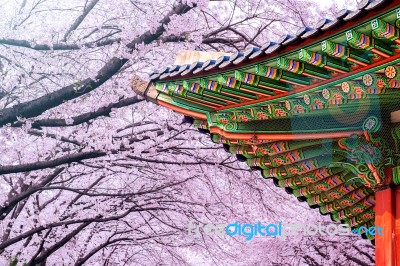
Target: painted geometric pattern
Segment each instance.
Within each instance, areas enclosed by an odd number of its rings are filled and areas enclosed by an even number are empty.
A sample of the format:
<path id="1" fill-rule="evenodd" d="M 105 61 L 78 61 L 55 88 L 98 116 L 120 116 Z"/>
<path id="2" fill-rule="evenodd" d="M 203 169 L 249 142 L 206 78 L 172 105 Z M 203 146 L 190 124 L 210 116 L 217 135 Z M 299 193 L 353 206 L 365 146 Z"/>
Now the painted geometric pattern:
<path id="1" fill-rule="evenodd" d="M 280 80 L 280 79 L 282 75 L 282 71 L 279 69 L 268 66 L 262 65 L 257 65 L 255 70 L 257 75 L 263 76 L 270 79 L 276 80 Z"/>
<path id="2" fill-rule="evenodd" d="M 366 87 L 370 87 L 379 89 L 381 94 L 383 89 L 386 89 L 391 87 L 391 80 L 385 76 L 384 75 L 374 74 L 365 74 L 362 79 L 363 83 Z"/>
<path id="3" fill-rule="evenodd" d="M 218 81 L 220 84 L 230 88 L 237 89 L 239 89 L 241 84 L 241 82 L 233 77 L 228 76 L 224 75 L 219 75 L 218 77 Z"/>
<path id="4" fill-rule="evenodd" d="M 216 92 L 220 92 L 221 90 L 221 86 L 218 82 L 210 80 L 205 79 L 201 79 L 200 81 L 200 85 L 204 88 L 210 91 Z"/>
<path id="5" fill-rule="evenodd" d="M 339 58 L 344 59 L 348 58 L 349 56 L 350 51 L 349 48 L 343 45 L 326 40 L 321 43 L 321 50 L 327 54 L 331 56 Z"/>
<path id="6" fill-rule="evenodd" d="M 239 154 L 243 155 L 247 158 L 262 157 L 267 155 L 272 156 L 290 151 L 294 151 L 300 149 L 304 147 L 313 146 L 321 144 L 321 140 L 310 140 L 309 142 L 295 141 L 287 142 L 289 141 L 270 141 L 272 142 L 262 144 L 258 143 L 251 145 L 241 144 L 243 145 L 235 145 L 231 143 L 229 144 L 233 145 L 229 147 L 229 152 L 233 154 Z M 227 142 L 223 144 L 228 144 Z"/>
<path id="7" fill-rule="evenodd" d="M 329 192 L 319 194 L 315 196 L 308 198 L 307 201 L 310 205 L 321 205 L 321 212 L 326 213 L 331 212 L 327 210 L 327 205 L 323 206 L 324 204 L 333 203 L 336 198 L 340 197 L 341 199 L 346 196 L 357 197 L 364 195 L 361 199 L 367 195 L 372 194 L 371 190 L 360 184 L 350 184 L 344 183 L 334 189 L 327 191 Z"/>
<path id="8" fill-rule="evenodd" d="M 326 213 L 333 212 L 337 212 L 351 206 L 360 201 L 369 195 L 369 194 L 366 188 L 362 187 L 349 193 L 341 198 L 331 203 L 321 206 L 321 212 Z"/>
<path id="9" fill-rule="evenodd" d="M 397 100 L 396 92 L 400 86 L 400 54 L 397 48 L 400 44 L 399 35 L 400 18 L 392 6 L 382 14 L 374 15 L 373 19 L 343 27 L 340 31 L 327 37 L 322 34 L 311 41 L 296 47 L 296 43 L 304 43 L 300 38 L 288 46 L 282 43 L 268 55 L 253 60 L 249 57 L 243 58 L 241 65 L 230 64 L 227 68 L 216 66 L 213 71 L 204 70 L 192 75 L 174 76 L 154 80 L 161 99 L 170 99 L 169 103 L 184 109 L 193 102 L 194 93 L 202 96 L 202 101 L 208 101 L 216 106 L 212 112 L 207 104 L 203 110 L 197 104 L 188 109 L 193 112 L 205 111 L 207 121 L 195 120 L 195 127 L 209 130 L 213 141 L 224 144 L 224 148 L 246 162 L 254 169 L 261 170 L 263 177 L 270 179 L 278 186 L 283 187 L 302 201 L 306 201 L 310 206 L 319 208 L 321 213 L 330 215 L 335 220 L 344 221 L 354 227 L 373 225 L 374 215 L 374 193 L 372 189 L 376 184 L 382 184 L 384 176 L 380 170 L 388 162 L 378 159 L 387 155 L 376 156 L 379 150 L 385 150 L 384 144 L 372 143 L 371 135 L 362 136 L 371 146 L 362 141 L 356 148 L 350 146 L 352 141 L 346 142 L 336 140 L 331 154 L 314 152 L 324 144 L 308 140 L 298 141 L 277 141 L 277 134 L 290 140 L 293 128 L 284 124 L 292 117 L 308 118 L 319 115 L 324 117 L 349 110 L 357 116 L 355 106 L 363 108 L 369 103 L 381 102 L 391 104 Z M 276 133 L 273 139 L 267 139 L 269 131 Z M 330 27 L 330 31 L 343 26 L 333 23 L 334 27 Z M 398 155 L 400 146 L 397 141 L 394 145 Z M 394 172 L 395 180 L 400 180 L 399 172 Z M 391 131 L 394 137 L 400 135 L 397 131 Z M 255 125 L 263 125 L 258 133 Z M 346 25 L 347 17 L 339 22 Z M 181 99 L 186 97 L 190 98 L 186 103 Z M 342 133 L 339 129 L 336 133 Z M 269 120 L 264 122 L 255 121 Z"/>
<path id="10" fill-rule="evenodd" d="M 372 31 L 372 35 L 376 38 L 391 40 L 391 41 L 395 40 L 399 38 L 399 30 L 394 26 L 378 18 L 375 19 L 371 21 Z"/>
<path id="11" fill-rule="evenodd" d="M 245 139 L 247 140 L 237 139 L 228 139 L 218 134 L 212 134 L 211 138 L 214 143 L 218 143 L 230 145 L 261 145 L 264 143 L 270 143 L 275 141 L 269 140 L 251 140 Z"/>
<path id="12" fill-rule="evenodd" d="M 294 194 L 300 196 L 310 197 L 313 195 L 323 192 L 327 191 L 342 184 L 346 180 L 345 177 L 346 177 L 345 173 L 339 173 L 341 174 L 333 175 L 325 179 L 315 183 L 313 183 L 307 186 L 308 187 L 303 187 L 297 190 L 294 190 Z"/>
<path id="13" fill-rule="evenodd" d="M 358 99 L 365 98 L 367 97 L 367 93 L 365 88 L 364 85 L 358 82 L 352 81 L 345 81 L 347 82 L 342 82 L 341 87 L 342 91 L 346 94 L 347 94 L 348 99 L 354 100 Z"/>
<path id="14" fill-rule="evenodd" d="M 331 161 L 331 158 L 321 157 L 323 158 L 316 159 L 312 159 L 299 162 L 295 163 L 291 165 L 283 166 L 276 168 L 271 168 L 263 170 L 263 173 L 264 177 L 269 178 L 276 178 L 279 180 L 281 180 L 285 178 L 306 173 L 324 166 L 328 166 Z"/>
<path id="15" fill-rule="evenodd" d="M 183 87 L 187 90 L 193 93 L 198 94 L 203 94 L 203 88 L 201 87 L 199 83 L 190 83 L 186 81 L 183 81 Z"/>
<path id="16" fill-rule="evenodd" d="M 368 197 L 357 203 L 349 208 L 348 206 L 346 209 L 338 211 L 339 212 L 332 212 L 332 215 L 335 220 L 342 220 L 346 218 L 351 218 L 360 214 L 369 208 L 375 205 L 375 200 L 373 196 L 368 196 Z"/>
<path id="17" fill-rule="evenodd" d="M 355 30 L 350 30 L 346 32 L 346 37 L 349 45 L 355 48 L 359 49 L 370 50 L 373 48 L 374 48 L 373 39 L 371 38 L 367 35 L 359 32 Z"/>
<path id="18" fill-rule="evenodd" d="M 279 181 L 279 186 L 284 187 L 296 188 L 308 185 L 316 182 L 326 178 L 334 174 L 335 172 L 330 168 L 321 168 L 306 174 L 284 179 Z"/>
<path id="19" fill-rule="evenodd" d="M 335 155 L 327 156 L 321 147 L 324 142 L 320 140 L 306 141 L 267 141 L 264 143 L 253 143 L 248 141 L 232 140 L 228 140 L 221 137 L 215 137 L 219 134 L 213 134 L 213 141 L 229 145 L 229 152 L 233 154 L 241 155 L 245 156 L 247 164 L 251 167 L 261 169 L 264 177 L 276 180 L 276 185 L 290 189 L 294 195 L 300 199 L 303 198 L 311 207 L 315 206 L 319 207 L 321 214 L 330 214 L 332 219 L 336 221 L 343 221 L 355 228 L 362 226 L 372 226 L 375 215 L 373 208 L 375 204 L 374 191 L 361 182 L 353 182 L 356 175 L 347 169 L 330 166 L 332 162 L 346 160 L 346 158 Z M 340 140 L 345 140 L 348 138 L 344 138 Z M 336 140 L 331 143 L 336 143 Z"/>
<path id="20" fill-rule="evenodd" d="M 277 59 L 277 67 L 284 70 L 298 74 L 299 74 L 303 73 L 304 67 L 304 65 L 300 62 L 282 57 Z"/>
<path id="21" fill-rule="evenodd" d="M 299 54 L 298 58 L 302 61 L 316 66 L 323 67 L 326 65 L 326 58 L 322 55 L 315 52 L 309 51 L 305 49 L 301 49 L 299 52 Z"/>
<path id="22" fill-rule="evenodd" d="M 316 92 L 306 94 L 300 98 L 286 100 L 279 103 L 269 104 L 264 106 L 245 109 L 238 111 L 219 113 L 215 114 L 215 121 L 220 124 L 231 122 L 245 122 L 267 120 L 272 118 L 289 117 L 296 116 L 313 111 L 321 110 L 340 105 L 344 105 L 350 101 L 362 100 L 377 95 L 382 94 L 389 90 L 400 88 L 400 82 L 399 67 L 386 67 L 386 76 L 382 74 L 366 74 L 362 76 L 362 80 L 358 81 L 345 81 L 340 84 L 340 89 L 334 88 L 326 88 Z M 395 78 L 386 77 L 388 74 Z"/>
<path id="23" fill-rule="evenodd" d="M 246 73 L 238 71 L 235 71 L 235 79 L 236 79 L 246 84 L 257 86 L 258 83 L 260 79 L 259 76 L 257 76 L 253 74 Z"/>
<path id="24" fill-rule="evenodd" d="M 283 154 L 277 155 L 271 157 L 267 157 L 255 158 L 247 160 L 248 165 L 251 167 L 257 166 L 263 168 L 263 169 L 267 169 L 272 166 L 273 167 L 277 167 L 282 165 L 286 165 L 294 163 L 304 159 L 304 155 L 302 151 L 303 150 L 294 150 L 296 151 L 291 151 Z"/>

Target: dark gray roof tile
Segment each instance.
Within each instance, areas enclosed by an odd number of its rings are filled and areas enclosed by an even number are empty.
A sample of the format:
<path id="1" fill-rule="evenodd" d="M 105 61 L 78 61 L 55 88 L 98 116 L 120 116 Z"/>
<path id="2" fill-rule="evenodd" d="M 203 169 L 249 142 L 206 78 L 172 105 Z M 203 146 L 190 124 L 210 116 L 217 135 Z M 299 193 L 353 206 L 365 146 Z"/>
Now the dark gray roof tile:
<path id="1" fill-rule="evenodd" d="M 266 49 L 265 53 L 268 54 L 269 54 L 277 50 L 281 47 L 281 45 L 276 43 L 277 44 L 275 44 L 271 46 L 267 49 Z"/>
<path id="2" fill-rule="evenodd" d="M 275 42 L 268 42 L 266 43 L 260 47 L 260 49 L 256 52 L 254 52 L 254 53 L 250 55 L 249 59 L 251 59 L 264 55 L 264 51 L 267 49 L 269 49 L 267 48 L 276 44 Z"/>
<path id="3" fill-rule="evenodd" d="M 261 49 L 258 47 L 250 47 L 252 48 L 247 48 L 249 49 L 245 50 L 244 55 L 244 57 L 248 57 L 247 58 L 252 54 L 255 52 L 259 51 Z"/>
<path id="4" fill-rule="evenodd" d="M 309 31 L 308 31 L 301 36 L 302 39 L 306 39 L 316 34 L 320 31 L 319 28 L 315 28 L 317 29 L 313 29 Z"/>
<path id="5" fill-rule="evenodd" d="M 150 80 L 154 80 L 158 79 L 161 75 L 160 73 L 154 73 L 150 75 Z"/>
<path id="6" fill-rule="evenodd" d="M 192 72 L 197 68 L 202 66 L 203 64 L 203 62 L 195 62 L 193 63 L 192 63 L 188 69 L 183 72 L 182 72 L 181 76 L 187 75 L 188 74 Z"/>
<path id="7" fill-rule="evenodd" d="M 363 13 L 364 12 L 360 9 L 357 10 L 350 13 L 346 16 L 343 19 L 343 20 L 348 21 L 353 19 Z"/>
<path id="8" fill-rule="evenodd" d="M 296 35 L 300 37 L 307 32 L 313 30 L 313 28 L 311 27 L 305 26 L 307 27 L 303 27 L 299 29 L 296 33 Z"/>
<path id="9" fill-rule="evenodd" d="M 170 73 L 166 73 L 162 74 L 159 78 L 161 79 L 164 79 L 170 76 Z"/>
<path id="10" fill-rule="evenodd" d="M 295 35 L 297 36 L 292 36 L 283 42 L 282 45 L 287 45 L 293 42 L 299 38 L 299 36 Z"/>
<path id="11" fill-rule="evenodd" d="M 254 53 L 260 50 L 260 48 L 256 47 L 252 47 L 248 49 L 243 53 L 243 56 L 239 57 L 232 63 L 237 64 L 238 64 L 246 60 Z"/>
<path id="12" fill-rule="evenodd" d="M 180 67 L 177 71 L 174 71 L 173 74 L 172 72 L 170 76 L 172 77 L 176 76 L 180 74 L 186 70 L 190 67 L 190 64 L 186 64 L 181 66 Z"/>
<path id="13" fill-rule="evenodd" d="M 183 76 L 192 73 L 196 74 L 201 72 L 210 70 L 218 67 L 220 68 L 224 68 L 233 64 L 238 64 L 248 59 L 251 59 L 275 52 L 283 46 L 300 39 L 307 39 L 317 34 L 322 31 L 330 29 L 343 23 L 343 21 L 348 21 L 353 19 L 362 14 L 366 10 L 370 10 L 388 1 L 389 0 L 363 0 L 358 5 L 358 10 L 352 11 L 345 9 L 341 10 L 336 14 L 336 18 L 333 20 L 325 18 L 319 21 L 318 22 L 315 29 L 308 27 L 304 27 L 298 30 L 294 36 L 288 34 L 283 36 L 276 42 L 267 42 L 261 47 L 252 47 L 243 52 L 237 52 L 230 56 L 222 56 L 215 60 L 209 60 L 204 63 L 202 62 L 196 62 L 190 65 L 166 67 L 159 72 L 155 72 L 150 75 L 151 80 L 160 78 L 161 79 L 168 77 L 173 77 L 180 74 Z"/>
<path id="14" fill-rule="evenodd" d="M 169 72 L 171 68 L 171 66 L 167 66 L 163 68 L 159 73 L 163 74 L 164 73 Z"/>
<path id="15" fill-rule="evenodd" d="M 230 56 L 222 55 L 224 56 L 220 56 L 216 61 L 215 64 L 209 66 L 204 69 L 207 71 L 213 69 L 217 67 L 224 62 L 230 59 Z"/>
<path id="16" fill-rule="evenodd" d="M 279 44 L 281 44 L 290 39 L 294 37 L 293 36 L 289 34 L 287 34 L 282 36 L 281 36 L 278 41 Z"/>
<path id="17" fill-rule="evenodd" d="M 366 8 L 370 3 L 374 1 L 375 0 L 363 0 L 357 4 L 357 8 L 361 10 L 362 9 Z"/>
<path id="18" fill-rule="evenodd" d="M 339 20 L 343 19 L 345 17 L 350 13 L 353 11 L 347 9 L 343 9 L 339 11 L 336 15 L 336 19 Z"/>
<path id="19" fill-rule="evenodd" d="M 340 22 L 339 20 L 335 19 L 333 21 L 326 23 L 323 27 L 322 25 L 321 30 L 327 30 L 339 24 Z"/>
<path id="20" fill-rule="evenodd" d="M 208 61 L 204 62 L 202 66 L 193 71 L 194 74 L 196 74 L 202 71 L 206 71 L 205 70 L 208 66 L 213 65 L 215 64 L 216 60 L 206 60 Z"/>
<path id="21" fill-rule="evenodd" d="M 233 64 L 234 61 L 239 57 L 243 56 L 243 53 L 238 51 L 236 52 L 232 55 L 231 55 L 230 59 L 224 62 L 220 65 L 219 66 L 220 69 L 228 66 L 232 64 Z"/>
<path id="22" fill-rule="evenodd" d="M 271 46 L 275 45 L 276 43 L 277 42 L 273 42 L 269 41 L 266 43 L 262 46 L 261 46 L 260 50 L 264 51 Z"/>
<path id="23" fill-rule="evenodd" d="M 368 10 L 371 10 L 384 3 L 388 1 L 389 0 L 376 0 L 372 2 L 364 9 Z"/>
<path id="24" fill-rule="evenodd" d="M 327 24 L 331 22 L 332 22 L 332 20 L 327 18 L 325 18 L 320 20 L 319 20 L 316 25 L 316 28 L 318 28 L 322 30 L 322 26 L 323 27 Z"/>

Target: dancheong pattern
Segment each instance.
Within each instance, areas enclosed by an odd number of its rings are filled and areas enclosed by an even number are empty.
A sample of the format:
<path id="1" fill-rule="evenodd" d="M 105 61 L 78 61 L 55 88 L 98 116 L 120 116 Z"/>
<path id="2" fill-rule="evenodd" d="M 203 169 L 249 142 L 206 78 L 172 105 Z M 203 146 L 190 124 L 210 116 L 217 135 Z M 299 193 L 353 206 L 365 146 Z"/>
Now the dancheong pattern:
<path id="1" fill-rule="evenodd" d="M 224 149 L 246 163 L 251 169 L 260 171 L 262 176 L 308 204 L 312 208 L 318 208 L 322 215 L 330 215 L 332 220 L 348 224 L 353 228 L 374 226 L 375 191 L 391 182 L 400 186 L 400 130 L 398 124 L 390 125 L 390 113 L 399 109 L 400 93 L 400 5 L 393 2 L 386 4 L 377 4 L 386 1 L 365 1 L 366 8 L 382 10 L 372 16 L 366 9 L 362 11 L 369 18 L 355 23 L 350 22 L 357 17 L 357 13 L 350 13 L 334 21 L 327 20 L 320 28 L 313 31 L 305 30 L 299 36 L 285 38 L 279 43 L 268 43 L 262 47 L 235 54 L 231 61 L 228 55 L 208 63 L 206 68 L 176 73 L 177 66 L 171 72 L 155 73 L 151 78 L 156 90 L 158 103 L 191 117 L 195 127 L 210 134 L 212 141 L 223 145 Z M 387 169 L 392 169 L 393 179 L 387 178 Z"/>

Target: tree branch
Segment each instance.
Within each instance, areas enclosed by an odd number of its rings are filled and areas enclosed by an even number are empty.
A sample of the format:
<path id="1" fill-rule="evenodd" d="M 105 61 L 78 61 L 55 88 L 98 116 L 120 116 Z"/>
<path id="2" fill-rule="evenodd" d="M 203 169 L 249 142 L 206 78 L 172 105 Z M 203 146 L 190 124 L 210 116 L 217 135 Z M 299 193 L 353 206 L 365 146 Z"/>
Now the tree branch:
<path id="1" fill-rule="evenodd" d="M 44 119 L 38 120 L 32 123 L 32 128 L 36 128 L 40 129 L 42 127 L 58 127 L 75 126 L 84 123 L 101 116 L 109 116 L 112 110 L 113 109 L 125 107 L 130 105 L 138 103 L 144 100 L 139 98 L 138 96 L 134 96 L 129 98 L 123 99 L 118 102 L 114 103 L 110 103 L 109 105 L 102 107 L 93 112 L 89 112 L 73 117 L 72 116 L 73 123 L 67 123 L 65 119 Z M 11 126 L 21 126 L 25 123 L 18 121 Z"/>
<path id="2" fill-rule="evenodd" d="M 84 160 L 96 158 L 101 157 L 107 155 L 107 153 L 103 151 L 92 151 L 90 152 L 84 152 L 75 154 L 67 155 L 53 160 L 34 162 L 36 163 L 31 163 L 16 165 L 10 165 L 0 166 L 0 175 L 3 174 L 17 173 L 30 171 L 43 169 L 55 167 L 63 164 L 77 162 Z"/>
<path id="3" fill-rule="evenodd" d="M 90 2 L 88 6 L 84 9 L 83 14 L 79 16 L 67 31 L 64 36 L 62 41 L 66 41 L 68 37 L 71 33 L 72 31 L 76 30 L 83 21 L 85 18 L 94 7 L 99 1 L 100 0 L 92 0 L 94 1 Z"/>
<path id="4" fill-rule="evenodd" d="M 78 227 L 55 244 L 49 248 L 45 249 L 45 252 L 44 252 L 38 257 L 28 263 L 28 265 L 39 265 L 43 262 L 53 253 L 63 246 L 75 236 L 81 232 L 84 228 L 91 224 L 91 222 L 86 222 L 78 226 Z"/>
<path id="5" fill-rule="evenodd" d="M 92 48 L 96 47 L 100 47 L 120 42 L 121 40 L 120 38 L 116 38 L 112 39 L 112 38 L 100 41 L 88 42 L 83 44 L 69 43 L 65 43 L 43 44 L 37 44 L 30 42 L 26 40 L 22 40 L 6 38 L 0 39 L 0 44 L 26 48 L 39 51 L 49 51 L 53 50 L 56 51 L 75 50 L 79 50 L 83 47 Z"/>
<path id="6" fill-rule="evenodd" d="M 28 118 L 37 116 L 50 109 L 60 105 L 66 101 L 77 98 L 94 90 L 99 87 L 119 71 L 124 64 L 129 60 L 125 59 L 121 59 L 114 57 L 108 62 L 100 70 L 94 79 L 88 78 L 77 84 L 71 84 L 57 91 L 50 93 L 39 98 L 28 102 L 18 104 L 9 108 L 4 109 L 0 111 L 0 127 L 8 123 L 16 122 L 18 117 Z"/>
<path id="7" fill-rule="evenodd" d="M 35 186 L 27 189 L 21 189 L 22 191 L 18 194 L 15 196 L 11 198 L 9 197 L 5 203 L 3 203 L 1 208 L 0 209 L 0 220 L 4 220 L 5 218 L 18 203 L 26 199 L 34 193 L 40 188 L 44 186 L 50 182 L 60 174 L 65 168 L 61 168 L 57 168 L 53 173 L 48 176 L 41 182 Z"/>
<path id="8" fill-rule="evenodd" d="M 139 208 L 133 207 L 122 213 L 123 214 L 108 217 L 104 217 L 104 219 L 102 215 L 97 215 L 96 217 L 81 219 L 72 220 L 60 222 L 50 223 L 52 224 L 41 225 L 17 236 L 1 243 L 0 244 L 0 252 L 5 250 L 5 248 L 22 240 L 28 237 L 47 229 L 63 226 L 91 222 L 89 223 L 96 222 L 98 223 L 111 221 L 120 219 L 126 217 L 130 213 L 135 211 L 142 212 L 140 211 L 162 210 L 166 210 L 166 208 L 160 207 Z"/>
<path id="9" fill-rule="evenodd" d="M 186 13 L 191 10 L 194 6 L 192 7 L 182 3 L 183 2 L 179 1 L 179 4 L 175 5 L 171 11 L 167 13 L 164 17 L 160 22 L 161 25 L 156 29 L 155 33 L 151 33 L 151 31 L 147 31 L 143 34 L 140 36 L 136 38 L 127 45 L 127 47 L 133 50 L 137 44 L 142 44 L 140 43 L 148 44 L 150 43 L 161 36 L 165 31 L 164 25 L 168 24 L 171 20 L 172 15 L 181 15 Z"/>
<path id="10" fill-rule="evenodd" d="M 47 137 L 62 141 L 64 142 L 73 144 L 78 146 L 82 146 L 82 143 L 78 142 L 78 141 L 61 136 L 54 134 L 50 133 L 46 133 L 34 130 L 29 130 L 27 133 L 34 136 L 43 137 Z"/>
<path id="11" fill-rule="evenodd" d="M 97 88 L 117 73 L 128 60 L 124 58 L 122 59 L 114 57 L 100 70 L 95 80 L 88 78 L 78 84 L 72 84 L 59 90 L 46 95 L 32 101 L 19 104 L 9 108 L 4 109 L 0 111 L 0 127 L 8 123 L 12 123 L 17 121 L 17 117 L 21 117 L 28 118 L 37 116 L 41 114 L 45 111 L 60 105 L 64 102 L 78 97 L 91 91 Z M 178 5 L 174 6 L 172 10 L 160 21 L 161 25 L 159 26 L 154 34 L 148 31 L 136 38 L 126 46 L 132 50 L 133 50 L 137 44 L 142 43 L 148 44 L 162 35 L 165 31 L 164 25 L 169 23 L 171 16 L 183 14 L 194 8 L 180 2 Z"/>

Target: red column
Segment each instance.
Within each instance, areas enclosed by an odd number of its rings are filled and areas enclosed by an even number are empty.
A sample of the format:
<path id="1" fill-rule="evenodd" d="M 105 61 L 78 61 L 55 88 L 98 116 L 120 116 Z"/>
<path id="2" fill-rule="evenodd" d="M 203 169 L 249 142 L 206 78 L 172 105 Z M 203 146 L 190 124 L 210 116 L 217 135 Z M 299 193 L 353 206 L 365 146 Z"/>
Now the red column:
<path id="1" fill-rule="evenodd" d="M 383 228 L 383 236 L 376 234 L 375 241 L 375 260 L 376 266 L 396 266 L 395 262 L 396 250 L 394 238 L 395 220 L 395 215 L 394 211 L 395 207 L 394 189 L 389 187 L 387 188 L 376 192 L 375 219 L 375 226 Z"/>
<path id="2" fill-rule="evenodd" d="M 397 186 L 395 189 L 395 244 L 396 262 L 396 266 L 400 266 L 400 186 Z"/>

